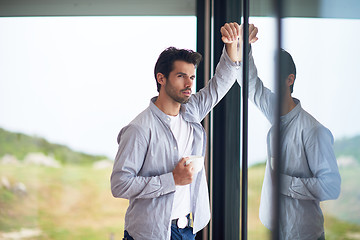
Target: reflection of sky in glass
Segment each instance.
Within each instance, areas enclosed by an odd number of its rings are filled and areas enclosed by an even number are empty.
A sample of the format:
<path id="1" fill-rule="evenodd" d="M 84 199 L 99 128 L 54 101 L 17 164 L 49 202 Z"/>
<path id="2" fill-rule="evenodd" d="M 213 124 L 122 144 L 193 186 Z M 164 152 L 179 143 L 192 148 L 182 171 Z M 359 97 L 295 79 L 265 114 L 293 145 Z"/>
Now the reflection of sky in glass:
<path id="1" fill-rule="evenodd" d="M 335 140 L 347 136 L 352 136 L 360 133 L 360 110 L 360 100 L 357 96 L 357 86 L 359 82 L 360 70 L 358 56 L 360 52 L 359 42 L 360 38 L 360 20 L 334 19 L 289 18 L 283 20 L 283 48 L 291 53 L 297 68 L 297 76 L 294 87 L 293 97 L 300 99 L 303 108 L 333 132 Z M 272 72 L 274 59 L 274 42 L 275 36 L 274 20 L 267 18 L 253 18 L 249 20 L 259 27 L 259 41 L 253 45 L 253 53 L 259 76 L 267 87 L 273 89 L 274 73 Z M 269 126 L 266 120 L 253 104 L 249 104 L 249 161 L 261 161 L 265 159 L 266 153 L 266 136 Z"/>
<path id="2" fill-rule="evenodd" d="M 118 131 L 146 107 L 151 97 L 157 95 L 153 71 L 154 64 L 160 52 L 168 46 L 196 49 L 196 17 L 89 17 L 61 18 L 0 18 L 0 128 L 42 136 L 53 142 L 66 144 L 76 150 L 99 154 L 105 154 L 113 158 L 117 150 L 116 138 Z M 285 19 L 284 24 L 284 48 L 293 55 L 298 72 L 293 95 L 300 99 L 305 109 L 332 131 L 335 139 L 360 133 L 360 113 L 358 109 L 360 101 L 356 96 L 359 72 L 357 57 L 360 53 L 360 33 L 354 29 L 360 29 L 360 20 L 318 19 L 306 19 Z M 255 23 L 259 28 L 259 41 L 253 45 L 253 52 L 260 77 L 269 88 L 273 89 L 273 48 L 275 38 L 273 20 L 269 18 L 253 18 L 249 21 Z M 249 164 L 265 160 L 266 152 L 266 134 L 270 125 L 262 115 L 253 105 L 249 103 Z"/>

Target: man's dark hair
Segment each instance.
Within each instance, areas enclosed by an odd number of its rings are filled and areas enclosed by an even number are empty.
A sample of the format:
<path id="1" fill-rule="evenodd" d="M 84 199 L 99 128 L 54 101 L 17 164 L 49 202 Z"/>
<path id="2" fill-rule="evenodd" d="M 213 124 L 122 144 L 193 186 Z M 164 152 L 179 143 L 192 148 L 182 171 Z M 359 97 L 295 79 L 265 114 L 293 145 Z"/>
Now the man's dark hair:
<path id="1" fill-rule="evenodd" d="M 162 73 L 167 79 L 173 68 L 174 62 L 178 60 L 184 61 L 192 64 L 197 68 L 199 64 L 202 59 L 202 55 L 200 53 L 192 51 L 193 50 L 183 49 L 178 49 L 174 47 L 170 47 L 166 49 L 160 54 L 160 55 L 156 63 L 154 71 L 155 78 L 157 85 L 157 90 L 159 93 L 161 86 L 157 80 L 157 73 Z"/>
<path id="2" fill-rule="evenodd" d="M 281 72 L 280 76 L 282 80 L 285 80 L 290 74 L 294 74 L 295 78 L 294 79 L 295 82 L 296 76 L 296 67 L 292 57 L 288 52 L 283 49 L 281 49 L 280 56 Z M 294 85 L 293 83 L 290 87 L 290 91 L 292 94 L 293 90 L 293 85 Z"/>

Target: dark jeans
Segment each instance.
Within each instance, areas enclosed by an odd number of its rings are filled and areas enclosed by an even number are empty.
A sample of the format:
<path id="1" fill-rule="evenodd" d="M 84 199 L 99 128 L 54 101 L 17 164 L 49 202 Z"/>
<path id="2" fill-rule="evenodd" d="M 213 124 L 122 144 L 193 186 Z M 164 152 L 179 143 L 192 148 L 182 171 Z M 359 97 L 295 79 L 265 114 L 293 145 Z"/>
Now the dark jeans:
<path id="1" fill-rule="evenodd" d="M 193 228 L 189 227 L 187 227 L 183 229 L 179 228 L 174 224 L 172 224 L 171 227 L 171 240 L 195 240 L 195 238 L 196 234 L 193 234 Z"/>
<path id="2" fill-rule="evenodd" d="M 125 229 L 124 233 L 124 237 L 123 240 L 134 240 Z"/>
<path id="3" fill-rule="evenodd" d="M 193 230 L 191 227 L 187 227 L 183 229 L 178 228 L 176 225 L 172 224 L 171 227 L 171 240 L 194 240 L 196 235 L 197 234 L 193 234 L 192 231 Z M 124 234 L 124 239 L 127 240 L 134 240 L 125 229 Z"/>
<path id="4" fill-rule="evenodd" d="M 317 239 L 320 240 L 325 240 L 325 234 L 323 232 L 320 238 Z"/>

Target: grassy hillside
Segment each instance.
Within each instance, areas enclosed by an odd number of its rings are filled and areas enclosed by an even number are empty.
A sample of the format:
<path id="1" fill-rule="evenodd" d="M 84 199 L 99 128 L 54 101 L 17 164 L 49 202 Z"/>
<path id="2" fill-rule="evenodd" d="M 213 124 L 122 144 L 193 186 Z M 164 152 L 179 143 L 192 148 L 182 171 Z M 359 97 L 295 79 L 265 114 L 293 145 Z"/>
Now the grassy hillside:
<path id="1" fill-rule="evenodd" d="M 346 221 L 355 223 L 360 225 L 360 193 L 359 182 L 360 166 L 353 166 L 348 168 L 340 168 L 340 172 L 342 180 L 341 187 L 341 193 L 338 199 L 334 201 L 330 201 L 324 202 L 323 206 L 326 211 L 339 219 Z"/>
<path id="2" fill-rule="evenodd" d="M 63 164 L 70 163 L 84 164 L 91 163 L 98 160 L 106 158 L 105 156 L 93 156 L 85 153 L 77 152 L 72 150 L 66 146 L 57 144 L 50 143 L 43 138 L 30 136 L 20 133 L 10 132 L 0 128 L 0 158 L 6 154 L 10 154 L 14 156 L 19 160 L 23 160 L 26 155 L 31 152 L 39 152 L 52 156 Z"/>
<path id="3" fill-rule="evenodd" d="M 96 170 L 86 165 L 70 165 L 60 168 L 53 168 L 33 166 L 19 166 L 3 165 L 0 169 L 0 176 L 8 178 L 12 185 L 18 182 L 24 183 L 27 187 L 27 194 L 23 195 L 16 194 L 4 188 L 0 188 L 0 240 L 2 234 L 19 230 L 22 228 L 37 229 L 41 231 L 41 237 L 26 239 L 55 240 L 71 239 L 78 240 L 86 240 L 109 239 L 112 234 L 115 240 L 120 240 L 123 233 L 124 217 L 128 203 L 126 200 L 113 198 L 110 191 L 110 184 L 109 180 L 111 169 Z M 328 209 L 336 209 L 337 213 L 346 213 L 356 212 L 357 203 L 348 203 L 344 200 L 350 189 L 344 188 L 338 201 L 328 201 L 332 206 L 324 206 L 326 236 L 328 240 L 349 239 L 360 239 L 360 224 L 351 223 L 340 218 Z M 248 239 L 253 240 L 261 239 L 263 240 L 270 239 L 270 232 L 259 222 L 258 212 L 262 182 L 264 174 L 264 165 L 257 165 L 249 169 L 249 180 Z M 356 180 L 352 176 L 343 179 L 343 186 L 350 186 L 353 190 L 349 196 L 355 196 Z M 360 168 L 353 171 L 359 173 Z M 342 169 L 341 175 L 345 174 Z"/>
<path id="4" fill-rule="evenodd" d="M 110 239 L 111 234 L 117 239 L 122 239 L 124 220 L 124 216 L 128 203 L 126 200 L 113 198 L 110 191 L 110 182 L 109 180 L 111 169 L 96 170 L 88 166 L 70 165 L 60 168 L 53 168 L 33 166 L 19 166 L 3 165 L 0 169 L 0 176 L 8 178 L 12 186 L 19 182 L 25 183 L 27 190 L 27 194 L 20 195 L 1 187 L 0 190 L 0 239 L 3 239 L 1 234 L 18 231 L 22 228 L 41 230 L 41 236 L 25 239 L 66 240 L 83 240 Z"/>
<path id="5" fill-rule="evenodd" d="M 360 212 L 359 201 L 360 191 L 358 187 L 358 179 L 355 175 L 360 173 L 360 167 L 356 168 L 344 169 L 339 170 L 342 177 L 342 188 L 340 196 L 337 200 L 326 201 L 322 203 L 322 207 L 325 218 L 325 231 L 327 240 L 335 240 L 346 239 L 350 240 L 360 239 Z M 259 219 L 259 208 L 262 183 L 264 176 L 265 166 L 263 163 L 250 168 L 248 175 L 248 238 L 250 240 L 263 239 L 261 240 L 271 239 L 270 233 L 261 223 Z"/>
<path id="6" fill-rule="evenodd" d="M 360 161 L 360 135 L 351 138 L 347 138 L 341 139 L 335 142 L 334 145 L 334 150 L 337 157 L 342 156 L 351 156 L 355 158 L 359 163 Z"/>
<path id="7" fill-rule="evenodd" d="M 19 231 L 24 228 L 30 229 L 40 232 L 40 236 L 25 239 L 55 240 L 66 239 L 83 240 L 112 239 L 117 240 L 122 238 L 125 212 L 128 204 L 126 200 L 113 198 L 110 191 L 110 180 L 111 168 L 97 170 L 92 168 L 90 163 L 105 157 L 102 156 L 93 156 L 73 151 L 66 146 L 49 143 L 44 139 L 6 131 L 0 128 L 0 157 L 6 154 L 11 154 L 21 160 L 30 152 L 41 152 L 47 155 L 53 155 L 58 160 L 65 164 L 60 168 L 54 168 L 31 165 L 0 165 L 0 239 L 15 239 L 13 238 L 3 238 L 4 234 Z M 325 217 L 326 240 L 351 239 L 360 239 L 360 189 L 358 185 L 359 165 L 346 168 L 340 168 L 342 179 L 342 188 L 340 198 L 335 201 L 327 201 L 322 204 Z M 265 167 L 264 163 L 249 168 L 248 203 L 248 240 L 259 239 L 263 240 L 270 239 L 270 233 L 261 223 L 258 216 L 259 212 L 260 196 Z M 357 159 L 360 148 L 358 144 L 359 136 L 352 139 L 344 139 L 335 143 L 336 156 L 352 156 Z M 21 182 L 26 188 L 25 192 L 17 192 L 12 188 Z M 7 179 L 10 187 L 5 187 L 3 179 Z"/>
<path id="8" fill-rule="evenodd" d="M 342 180 L 341 187 L 341 193 L 338 199 L 322 202 L 321 206 L 325 216 L 325 225 L 326 239 L 330 240 L 347 239 L 360 239 L 360 188 L 358 187 L 359 181 L 360 168 L 359 165 L 348 167 L 343 167 L 339 169 Z M 248 191 L 249 199 L 248 201 L 249 205 L 249 239 L 270 239 L 270 235 L 268 231 L 261 223 L 258 216 L 259 212 L 258 210 L 260 202 L 260 198 L 262 183 L 264 177 L 265 165 L 263 164 L 259 164 L 249 169 L 249 193 Z M 354 136 L 356 137 L 342 139 L 335 142 L 334 146 L 334 150 L 337 157 L 344 156 L 350 156 L 360 162 L 360 136 Z"/>

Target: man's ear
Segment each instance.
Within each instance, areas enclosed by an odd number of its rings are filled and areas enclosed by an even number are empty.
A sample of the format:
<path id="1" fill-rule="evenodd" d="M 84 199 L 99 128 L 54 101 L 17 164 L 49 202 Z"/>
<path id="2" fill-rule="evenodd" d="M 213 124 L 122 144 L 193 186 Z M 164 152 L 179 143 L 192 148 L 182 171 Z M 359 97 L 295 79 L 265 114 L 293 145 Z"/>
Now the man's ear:
<path id="1" fill-rule="evenodd" d="M 166 79 L 164 75 L 161 73 L 157 73 L 156 78 L 157 78 L 157 82 L 162 86 L 166 83 Z"/>
<path id="2" fill-rule="evenodd" d="M 295 75 L 294 74 L 290 74 L 287 79 L 287 85 L 290 86 L 294 84 L 295 79 Z"/>

